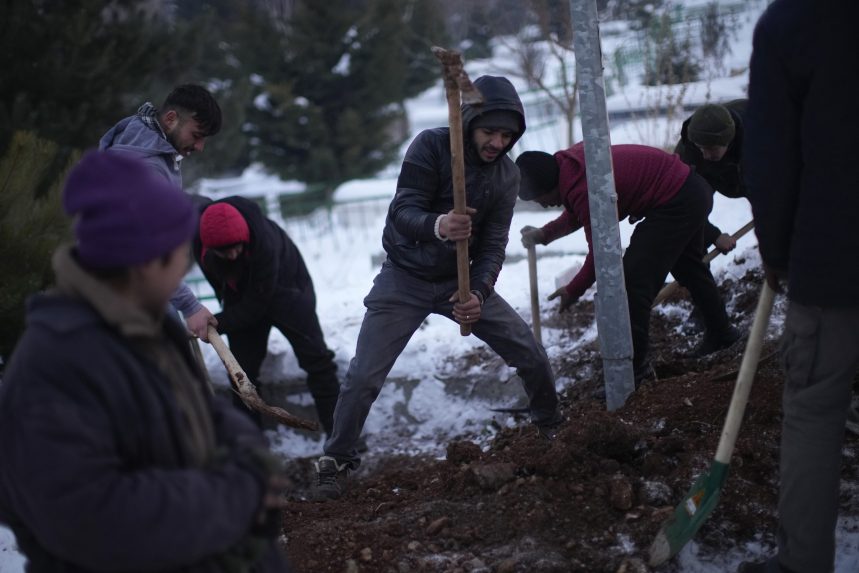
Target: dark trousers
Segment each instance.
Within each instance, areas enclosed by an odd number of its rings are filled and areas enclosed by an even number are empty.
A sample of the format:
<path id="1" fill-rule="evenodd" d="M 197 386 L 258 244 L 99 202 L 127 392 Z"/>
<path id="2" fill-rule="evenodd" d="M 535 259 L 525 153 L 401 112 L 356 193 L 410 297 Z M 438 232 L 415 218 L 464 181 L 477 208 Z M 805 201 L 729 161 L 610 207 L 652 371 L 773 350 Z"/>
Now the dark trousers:
<path id="1" fill-rule="evenodd" d="M 853 380 L 859 366 L 859 307 L 845 308 L 826 308 L 807 306 L 791 301 L 786 316 L 781 352 L 785 376 L 781 446 L 778 545 L 778 561 L 793 572 L 828 573 L 833 570 L 835 549 L 835 529 L 840 499 L 839 487 L 843 457 L 842 451 L 847 410 L 851 402 Z"/>
<path id="2" fill-rule="evenodd" d="M 257 386 L 260 367 L 267 353 L 268 336 L 272 327 L 277 328 L 290 342 L 300 367 L 307 373 L 307 385 L 315 403 L 320 422 L 327 434 L 331 433 L 333 414 L 339 393 L 339 385 L 336 374 L 337 367 L 334 361 L 334 354 L 327 346 L 315 311 L 316 297 L 311 283 L 302 290 L 292 289 L 289 297 L 277 297 L 263 320 L 252 327 L 229 334 L 230 349 L 252 382 Z M 260 424 L 260 419 L 258 414 L 247 409 L 238 397 L 234 395 L 234 402 L 243 410 L 249 413 Z"/>
<path id="3" fill-rule="evenodd" d="M 692 172 L 675 197 L 669 202 L 646 213 L 644 220 L 636 226 L 623 258 L 626 288 L 628 297 L 634 353 L 634 368 L 641 369 L 647 361 L 649 342 L 649 323 L 652 304 L 670 272 L 679 283 L 688 289 L 696 307 L 700 309 L 707 335 L 721 337 L 731 328 L 724 304 L 708 266 L 702 260 L 704 253 L 704 229 L 712 204 L 712 190 L 704 179 Z"/>
<path id="4" fill-rule="evenodd" d="M 411 337 L 431 312 L 452 318 L 453 303 L 447 301 L 457 288 L 456 279 L 439 282 L 431 282 L 420 279 L 386 262 L 364 302 L 367 309 L 358 337 L 356 352 L 347 371 L 335 413 L 333 433 L 324 446 L 325 454 L 355 469 L 360 463 L 355 446 L 371 407 L 381 390 L 386 377 Z M 528 397 L 532 422 L 538 424 L 551 424 L 560 421 L 554 376 L 545 351 L 537 342 L 528 326 L 514 309 L 499 294 L 493 293 L 484 301 L 480 320 L 472 325 L 472 333 L 487 344 L 518 372 Z M 459 336 L 457 328 L 451 326 L 451 336 Z"/>

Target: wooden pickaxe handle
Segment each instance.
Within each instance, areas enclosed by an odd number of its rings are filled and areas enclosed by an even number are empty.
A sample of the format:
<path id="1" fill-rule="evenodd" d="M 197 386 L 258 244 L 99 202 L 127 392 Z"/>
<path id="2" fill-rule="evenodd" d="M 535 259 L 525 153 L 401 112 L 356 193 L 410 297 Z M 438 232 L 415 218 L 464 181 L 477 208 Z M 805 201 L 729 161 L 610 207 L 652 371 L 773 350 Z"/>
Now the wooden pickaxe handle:
<path id="1" fill-rule="evenodd" d="M 675 281 L 663 287 L 654 300 L 652 307 L 656 307 L 663 302 L 675 292 L 679 288 L 679 284 Z M 754 221 L 751 221 L 736 231 L 731 237 L 735 240 L 738 240 L 754 228 Z M 714 248 L 703 257 L 703 263 L 709 263 L 721 253 L 718 249 Z"/>
<path id="2" fill-rule="evenodd" d="M 319 427 L 317 423 L 300 418 L 289 413 L 281 408 L 268 405 L 260 398 L 255 388 L 215 328 L 210 325 L 208 329 L 208 339 L 222 361 L 228 372 L 233 388 L 245 404 L 252 409 L 272 417 L 284 425 L 296 428 L 318 431 Z"/>
<path id="3" fill-rule="evenodd" d="M 473 104 L 483 101 L 480 93 L 472 84 L 464 70 L 461 55 L 457 52 L 433 46 L 432 51 L 442 64 L 444 81 L 449 114 L 449 126 L 454 212 L 458 214 L 467 214 L 465 182 L 463 132 L 461 108 L 462 101 Z M 458 296 L 461 303 L 467 302 L 471 298 L 470 285 L 470 270 L 468 250 L 468 239 L 456 240 L 458 289 Z M 471 332 L 471 326 L 467 324 L 460 324 L 461 336 L 468 336 Z"/>
<path id="4" fill-rule="evenodd" d="M 532 326 L 535 337 L 538 343 L 542 345 L 541 326 L 540 306 L 537 275 L 537 261 L 535 244 L 527 247 L 529 280 L 531 303 Z"/>

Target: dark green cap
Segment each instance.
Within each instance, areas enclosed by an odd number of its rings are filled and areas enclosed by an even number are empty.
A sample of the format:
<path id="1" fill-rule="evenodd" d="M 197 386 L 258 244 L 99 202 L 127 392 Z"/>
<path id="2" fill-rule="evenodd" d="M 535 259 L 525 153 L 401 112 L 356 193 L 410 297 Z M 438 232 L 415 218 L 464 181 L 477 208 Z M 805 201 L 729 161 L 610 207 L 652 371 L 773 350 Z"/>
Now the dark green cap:
<path id="1" fill-rule="evenodd" d="M 723 106 L 715 104 L 706 104 L 695 111 L 688 124 L 687 133 L 689 140 L 695 144 L 706 147 L 715 146 L 728 146 L 734 138 L 735 132 L 735 125 L 729 110 Z"/>

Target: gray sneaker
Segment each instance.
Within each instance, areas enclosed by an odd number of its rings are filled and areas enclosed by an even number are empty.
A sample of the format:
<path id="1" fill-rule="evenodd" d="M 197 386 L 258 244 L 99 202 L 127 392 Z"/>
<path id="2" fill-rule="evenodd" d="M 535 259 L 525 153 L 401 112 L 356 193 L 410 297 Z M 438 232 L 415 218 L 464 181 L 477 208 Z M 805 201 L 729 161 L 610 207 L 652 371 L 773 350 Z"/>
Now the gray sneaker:
<path id="1" fill-rule="evenodd" d="M 852 400 L 850 405 L 847 410 L 846 429 L 855 435 L 859 435 L 859 398 L 855 397 Z"/>
<path id="2" fill-rule="evenodd" d="M 322 456 L 315 464 L 317 475 L 316 497 L 319 499 L 339 499 L 345 491 L 345 483 L 348 473 L 348 468 L 346 464 L 338 464 L 335 458 L 327 456 Z"/>

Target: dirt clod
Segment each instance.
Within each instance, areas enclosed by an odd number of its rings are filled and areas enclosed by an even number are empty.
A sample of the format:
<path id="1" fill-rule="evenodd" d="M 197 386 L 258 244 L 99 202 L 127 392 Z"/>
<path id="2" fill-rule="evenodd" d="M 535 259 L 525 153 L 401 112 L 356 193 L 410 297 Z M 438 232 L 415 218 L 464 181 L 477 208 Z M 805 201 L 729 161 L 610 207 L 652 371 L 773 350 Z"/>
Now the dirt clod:
<path id="1" fill-rule="evenodd" d="M 610 483 L 609 498 L 611 506 L 618 510 L 625 511 L 630 509 L 633 504 L 633 493 L 632 484 L 624 477 L 620 476 L 611 479 Z"/>

